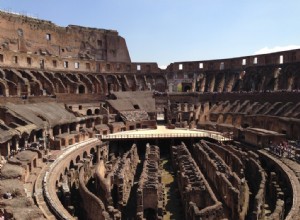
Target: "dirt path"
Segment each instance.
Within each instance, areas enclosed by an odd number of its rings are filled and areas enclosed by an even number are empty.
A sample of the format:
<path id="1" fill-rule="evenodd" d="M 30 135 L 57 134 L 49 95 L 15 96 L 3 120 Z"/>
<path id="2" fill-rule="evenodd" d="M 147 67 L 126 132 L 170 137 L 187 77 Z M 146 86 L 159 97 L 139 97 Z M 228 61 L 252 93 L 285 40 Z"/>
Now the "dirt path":
<path id="1" fill-rule="evenodd" d="M 180 220 L 184 219 L 184 216 L 180 199 L 179 190 L 178 192 L 177 182 L 175 178 L 175 174 L 172 168 L 171 162 L 170 159 L 162 159 L 161 164 L 163 168 L 162 173 L 162 181 L 165 186 L 165 191 L 166 213 L 163 217 L 163 220 L 177 219 Z"/>

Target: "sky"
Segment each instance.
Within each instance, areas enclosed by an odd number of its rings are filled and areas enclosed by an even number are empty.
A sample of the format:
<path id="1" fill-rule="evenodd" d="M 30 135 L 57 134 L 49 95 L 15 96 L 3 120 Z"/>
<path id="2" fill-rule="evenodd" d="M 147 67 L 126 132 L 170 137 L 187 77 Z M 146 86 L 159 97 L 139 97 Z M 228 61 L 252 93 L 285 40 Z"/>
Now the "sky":
<path id="1" fill-rule="evenodd" d="M 300 48 L 300 0 L 184 0 L 73 0 L 0 0 L 0 9 L 29 15 L 45 20 L 49 20 L 60 26 L 66 26 L 70 24 L 92 27 L 117 30 L 121 36 L 125 38 L 128 47 L 132 62 L 156 62 L 163 68 L 172 62 L 205 60 L 237 57 L 271 52 L 289 49 Z"/>

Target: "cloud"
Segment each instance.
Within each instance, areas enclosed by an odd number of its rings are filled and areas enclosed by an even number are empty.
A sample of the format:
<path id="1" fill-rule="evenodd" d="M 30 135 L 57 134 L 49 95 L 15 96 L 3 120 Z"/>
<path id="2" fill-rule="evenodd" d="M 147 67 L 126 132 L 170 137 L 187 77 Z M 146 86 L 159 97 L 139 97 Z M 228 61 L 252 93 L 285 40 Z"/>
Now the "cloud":
<path id="1" fill-rule="evenodd" d="M 300 45 L 289 45 L 287 46 L 276 46 L 272 48 L 266 47 L 263 48 L 255 52 L 254 54 L 264 54 L 276 52 L 289 50 L 298 49 L 300 48 Z"/>
<path id="2" fill-rule="evenodd" d="M 167 65 L 159 65 L 159 68 L 162 69 L 166 69 L 167 67 Z"/>

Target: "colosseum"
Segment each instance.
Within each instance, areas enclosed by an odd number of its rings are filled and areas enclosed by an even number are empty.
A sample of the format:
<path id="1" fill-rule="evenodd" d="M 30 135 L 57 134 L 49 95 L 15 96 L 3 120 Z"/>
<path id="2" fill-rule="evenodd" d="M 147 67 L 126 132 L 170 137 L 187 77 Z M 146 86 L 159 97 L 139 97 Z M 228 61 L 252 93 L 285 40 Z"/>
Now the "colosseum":
<path id="1" fill-rule="evenodd" d="M 157 63 L 132 63 L 125 39 L 117 31 L 77 26 L 60 27 L 50 21 L 0 11 L 0 151 L 1 155 L 0 192 L 0 218 L 21 220 L 42 219 L 116 220 L 169 219 L 204 220 L 227 219 L 234 220 L 253 219 L 296 220 L 300 218 L 300 49 L 266 54 L 224 59 L 176 62 L 169 64 L 166 69 L 160 69 Z"/>

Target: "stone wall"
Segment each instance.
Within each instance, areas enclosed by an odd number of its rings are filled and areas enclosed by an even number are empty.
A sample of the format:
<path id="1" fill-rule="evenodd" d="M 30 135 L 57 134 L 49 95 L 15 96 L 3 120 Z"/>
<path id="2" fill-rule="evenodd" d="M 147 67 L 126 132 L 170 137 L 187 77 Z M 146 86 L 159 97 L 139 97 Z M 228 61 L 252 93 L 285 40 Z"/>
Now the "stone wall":
<path id="1" fill-rule="evenodd" d="M 117 31 L 92 28 L 88 28 L 72 25 L 65 27 L 60 27 L 49 21 L 41 20 L 29 17 L 6 13 L 1 10 L 0 14 L 2 22 L 1 22 L 0 27 L 3 31 L 0 40 L 2 50 L 9 50 L 32 54 L 57 56 L 62 58 L 67 57 L 114 61 L 130 62 L 130 59 L 126 44 L 125 39 L 119 36 Z"/>
<path id="2" fill-rule="evenodd" d="M 257 158 L 252 158 L 250 153 L 250 158 L 248 159 L 246 164 L 245 175 L 248 181 L 249 186 L 251 190 L 252 196 L 255 200 L 251 200 L 249 205 L 252 207 L 251 219 L 263 219 L 265 216 L 265 208 L 266 178 L 266 174 L 257 160 Z"/>
<path id="3" fill-rule="evenodd" d="M 96 219 L 103 220 L 121 219 L 120 215 L 116 215 L 116 216 L 112 218 L 108 212 L 106 210 L 104 203 L 95 195 L 88 190 L 86 186 L 87 181 L 86 178 L 90 179 L 84 175 L 87 173 L 83 167 L 80 168 L 79 177 L 79 191 L 82 201 L 83 208 L 85 212 L 86 216 L 87 219 L 96 220 Z"/>
<path id="4" fill-rule="evenodd" d="M 137 219 L 144 220 L 144 210 L 150 209 L 155 210 L 155 219 L 162 219 L 163 217 L 164 202 L 163 195 L 163 186 L 161 178 L 161 171 L 159 166 L 160 162 L 160 149 L 156 146 L 147 144 L 146 149 L 145 160 L 143 166 L 143 170 L 139 181 L 139 185 L 137 191 Z"/>
<path id="5" fill-rule="evenodd" d="M 231 170 L 221 158 L 213 151 L 208 147 L 207 147 L 206 143 L 202 141 L 194 145 L 192 151 L 196 162 L 199 167 L 206 177 L 215 184 L 216 189 L 223 199 L 223 201 L 227 206 L 230 210 L 229 217 L 235 219 L 239 219 L 240 217 L 240 210 L 242 210 L 244 204 L 245 182 L 243 181 L 234 173 L 233 174 Z"/>
<path id="6" fill-rule="evenodd" d="M 224 217 L 224 213 L 221 202 L 217 200 L 217 199 L 211 188 L 195 162 L 183 142 L 182 145 L 174 146 L 172 148 L 172 162 L 173 166 L 177 171 L 176 175 L 178 180 L 179 190 L 184 208 L 185 212 L 185 219 L 208 219 L 206 220 L 223 219 Z"/>
<path id="7" fill-rule="evenodd" d="M 131 189 L 134 183 L 134 178 L 136 171 L 137 164 L 139 163 L 139 157 L 137 151 L 137 147 L 134 143 L 130 150 L 125 153 L 124 154 L 119 162 L 118 166 L 114 173 L 113 184 L 112 182 L 113 188 L 111 189 L 116 191 L 116 195 L 113 195 L 114 203 L 116 202 L 115 207 L 122 211 L 126 205 L 128 201 Z"/>

